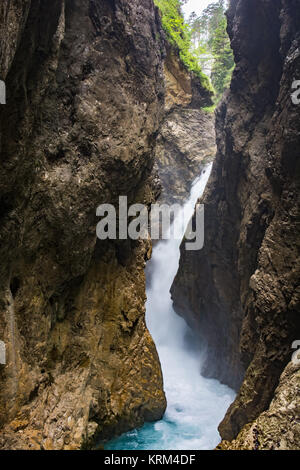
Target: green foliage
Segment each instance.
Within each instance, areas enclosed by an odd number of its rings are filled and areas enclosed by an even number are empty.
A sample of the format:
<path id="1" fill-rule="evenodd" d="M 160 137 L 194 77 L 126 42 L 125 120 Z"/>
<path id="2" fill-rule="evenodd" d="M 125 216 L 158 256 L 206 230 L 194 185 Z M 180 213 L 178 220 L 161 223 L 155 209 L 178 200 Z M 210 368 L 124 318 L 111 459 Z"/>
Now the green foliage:
<path id="1" fill-rule="evenodd" d="M 212 42 L 212 50 L 214 58 L 214 61 L 212 69 L 212 81 L 216 90 L 218 97 L 221 97 L 225 89 L 229 86 L 231 79 L 232 74 L 234 67 L 234 59 L 226 29 L 227 27 L 227 22 L 225 17 L 223 17 L 216 28 L 214 38 Z"/>
<path id="2" fill-rule="evenodd" d="M 225 0 L 219 0 L 212 3 L 205 9 L 200 17 L 195 14 L 190 15 L 189 23 L 191 34 L 191 38 L 194 49 L 194 53 L 198 58 L 203 70 L 211 74 L 212 83 L 216 91 L 216 102 L 218 102 L 225 90 L 229 87 L 234 66 L 234 60 L 227 31 L 227 21 L 225 15 L 225 11 L 227 6 Z"/>
<path id="3" fill-rule="evenodd" d="M 213 105 L 209 107 L 205 107 L 201 109 L 204 109 L 202 110 L 208 113 L 214 113 L 214 112 L 216 108 L 216 104 Z"/>
<path id="4" fill-rule="evenodd" d="M 169 41 L 178 49 L 181 60 L 189 70 L 195 73 L 200 79 L 203 87 L 216 93 L 216 97 L 215 102 L 217 103 L 226 89 L 229 87 L 234 67 L 234 60 L 227 31 L 227 21 L 225 15 L 225 11 L 227 7 L 228 0 L 218 0 L 212 1 L 199 17 L 194 12 L 190 17 L 188 23 L 184 22 L 181 6 L 189 0 L 153 0 L 161 12 L 163 27 L 167 34 Z M 211 76 L 211 83 L 207 76 L 205 73 Z"/>
<path id="5" fill-rule="evenodd" d="M 170 42 L 173 45 L 178 49 L 181 60 L 188 70 L 193 72 L 200 80 L 203 87 L 211 91 L 213 91 L 209 78 L 204 74 L 197 56 L 192 51 L 191 32 L 189 27 L 185 22 L 181 10 L 181 5 L 185 2 L 178 0 L 154 0 L 155 4 L 159 7 L 162 17 L 162 24 Z"/>

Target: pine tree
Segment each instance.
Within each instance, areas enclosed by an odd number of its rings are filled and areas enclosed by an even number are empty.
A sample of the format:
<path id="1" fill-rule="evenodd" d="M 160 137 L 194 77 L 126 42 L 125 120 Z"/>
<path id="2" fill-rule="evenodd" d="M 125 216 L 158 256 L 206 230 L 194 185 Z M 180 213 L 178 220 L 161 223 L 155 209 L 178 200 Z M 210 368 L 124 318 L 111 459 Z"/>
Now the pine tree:
<path id="1" fill-rule="evenodd" d="M 205 73 L 211 74 L 211 80 L 216 92 L 216 102 L 220 99 L 223 93 L 230 83 L 231 77 L 234 67 L 234 60 L 227 31 L 227 21 L 225 15 L 225 11 L 228 3 L 224 0 L 219 0 L 210 4 L 203 12 L 199 18 L 194 14 L 190 16 L 189 23 L 194 50 L 194 54 L 197 56 L 202 68 Z"/>

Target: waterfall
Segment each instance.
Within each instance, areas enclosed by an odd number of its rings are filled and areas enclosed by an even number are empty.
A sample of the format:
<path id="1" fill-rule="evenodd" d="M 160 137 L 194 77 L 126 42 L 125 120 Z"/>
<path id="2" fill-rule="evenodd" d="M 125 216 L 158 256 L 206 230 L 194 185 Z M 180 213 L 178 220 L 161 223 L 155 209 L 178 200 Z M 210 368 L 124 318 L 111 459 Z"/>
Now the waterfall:
<path id="1" fill-rule="evenodd" d="M 217 429 L 235 395 L 231 389 L 215 380 L 203 378 L 200 373 L 201 365 L 201 355 L 193 343 L 193 335 L 183 318 L 179 317 L 174 311 L 170 294 L 170 288 L 179 266 L 180 250 L 180 240 L 171 239 L 157 243 L 153 251 L 153 256 L 146 269 L 147 287 L 146 322 L 157 348 L 161 363 L 168 406 L 164 418 L 159 422 L 147 424 L 142 428 L 125 434 L 107 444 L 106 449 L 133 450 L 171 450 L 207 450 L 212 449 L 221 441 Z M 211 172 L 212 164 L 205 167 L 200 176 L 193 184 L 189 199 L 181 209 L 191 217 L 198 197 L 202 195 Z M 181 217 L 180 212 L 176 217 Z"/>

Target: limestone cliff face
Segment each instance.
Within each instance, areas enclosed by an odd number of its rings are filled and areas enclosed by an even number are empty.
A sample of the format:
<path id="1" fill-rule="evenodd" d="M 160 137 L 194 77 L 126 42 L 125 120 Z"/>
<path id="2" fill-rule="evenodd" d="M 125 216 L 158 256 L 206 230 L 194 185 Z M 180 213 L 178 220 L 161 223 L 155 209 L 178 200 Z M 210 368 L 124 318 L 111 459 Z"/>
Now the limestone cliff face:
<path id="1" fill-rule="evenodd" d="M 239 445 L 255 429 L 255 438 L 261 448 L 295 448 L 295 440 L 274 431 L 274 421 L 283 429 L 290 429 L 291 422 L 299 449 L 299 421 L 295 421 L 288 408 L 299 399 L 299 395 L 289 403 L 288 390 L 290 380 L 295 383 L 298 372 L 291 378 L 291 366 L 283 376 L 274 398 L 280 377 L 291 358 L 293 341 L 300 338 L 299 241 L 299 187 L 300 107 L 293 104 L 291 98 L 293 80 L 300 78 L 300 0 L 232 0 L 228 15 L 229 31 L 235 56 L 236 66 L 230 90 L 217 110 L 217 154 L 209 184 L 201 202 L 205 204 L 205 248 L 199 252 L 186 252 L 183 244 L 180 266 L 172 291 L 176 310 L 187 318 L 206 347 L 206 358 L 204 372 L 207 376 L 216 377 L 239 390 L 237 397 L 220 426 L 221 436 L 228 441 L 233 440 L 245 425 L 254 421 L 238 438 Z M 272 422 L 272 409 L 283 406 Z"/>
<path id="2" fill-rule="evenodd" d="M 218 446 L 217 450 L 299 450 L 300 434 L 299 418 L 300 412 L 299 387 L 300 379 L 300 367 L 291 363 L 286 368 L 281 376 L 279 384 L 275 392 L 274 397 L 267 411 L 263 412 L 254 422 L 245 426 L 234 441 L 230 442 L 224 441 Z"/>
<path id="3" fill-rule="evenodd" d="M 165 107 L 167 112 L 177 106 L 182 107 L 188 106 L 197 109 L 203 107 L 212 105 L 213 92 L 207 88 L 203 87 L 199 78 L 193 73 L 188 71 L 187 69 L 180 59 L 179 52 L 166 41 L 166 54 L 164 62 L 164 73 L 166 89 Z"/>
<path id="4" fill-rule="evenodd" d="M 214 158 L 216 152 L 214 120 L 214 115 L 201 109 L 203 107 L 212 105 L 212 93 L 201 85 L 200 79 L 188 71 L 182 63 L 176 50 L 166 43 L 166 57 L 164 63 L 164 76 L 166 93 L 165 104 L 166 116 L 162 123 L 156 140 L 155 155 L 155 169 L 160 189 L 158 198 L 160 203 L 182 203 L 188 197 L 192 182 L 200 174 L 202 165 L 209 162 Z"/>
<path id="5" fill-rule="evenodd" d="M 159 199 L 160 203 L 181 203 L 186 200 L 189 194 L 192 182 L 199 175 L 204 164 L 213 160 L 216 152 L 214 120 L 214 116 L 200 109 L 194 109 L 190 107 L 185 107 L 181 108 L 176 108 L 168 114 L 161 128 L 157 140 L 156 151 L 156 168 L 161 184 L 161 191 Z"/>
<path id="6" fill-rule="evenodd" d="M 0 251 L 1 261 L 0 284 L 0 338 L 7 346 L 7 365 L 0 365 L 0 448 L 75 449 L 92 442 L 96 434 L 105 438 L 161 417 L 166 406 L 159 361 L 154 344 L 145 326 L 145 290 L 144 267 L 151 250 L 150 244 L 141 242 L 102 242 L 96 239 L 96 209 L 100 203 L 117 203 L 119 195 L 127 195 L 130 202 L 152 202 L 153 198 L 150 174 L 153 166 L 155 137 L 164 113 L 163 37 L 158 13 L 151 0 L 40 0 L 36 1 L 2 0 L 0 8 L 0 78 L 7 83 L 7 105 L 0 108 L 1 136 L 0 202 Z"/>

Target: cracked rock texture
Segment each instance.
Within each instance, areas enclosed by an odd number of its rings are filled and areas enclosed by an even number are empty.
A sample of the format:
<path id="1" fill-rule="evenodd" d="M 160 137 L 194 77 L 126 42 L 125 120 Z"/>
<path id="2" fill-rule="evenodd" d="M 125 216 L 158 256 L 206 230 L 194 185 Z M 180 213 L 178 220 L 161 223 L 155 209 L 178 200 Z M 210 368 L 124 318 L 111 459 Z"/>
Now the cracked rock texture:
<path id="1" fill-rule="evenodd" d="M 118 195 L 128 195 L 129 203 L 138 202 L 149 204 L 154 201 L 151 172 L 153 166 L 155 137 L 164 114 L 164 38 L 158 13 L 151 0 L 26 0 L 2 0 L 0 7 L 0 78 L 7 84 L 7 105 L 1 107 L 0 228 L 0 337 L 7 347 L 7 365 L 0 365 L 0 447 L 7 449 L 77 449 L 91 444 L 96 437 L 105 438 L 162 417 L 166 406 L 160 365 L 155 346 L 145 326 L 145 289 L 144 266 L 151 253 L 151 242 L 103 242 L 96 239 L 96 209 L 100 203 L 118 203 Z"/>
<path id="2" fill-rule="evenodd" d="M 199 175 L 204 164 L 208 163 L 213 160 L 216 152 L 214 120 L 214 115 L 206 112 L 200 109 L 194 109 L 190 107 L 183 107 L 181 108 L 176 108 L 168 114 L 162 126 L 157 139 L 156 152 L 156 168 L 161 184 L 162 189 L 159 199 L 159 203 L 181 203 L 185 201 L 190 193 L 191 185 L 195 178 Z"/>
<path id="3" fill-rule="evenodd" d="M 211 92 L 201 87 L 200 81 L 192 74 L 188 72 L 179 59 L 178 52 L 167 43 L 166 48 L 166 57 L 164 63 L 164 74 L 166 94 L 165 101 L 166 116 L 162 123 L 156 142 L 155 153 L 155 173 L 157 177 L 158 200 L 160 204 L 166 203 L 171 204 L 184 202 L 189 195 L 192 183 L 200 173 L 204 164 L 212 161 L 216 152 L 214 114 L 203 111 L 201 107 L 212 106 L 212 96 Z"/>
<path id="4" fill-rule="evenodd" d="M 218 150 L 209 183 L 201 202 L 205 204 L 205 247 L 200 252 L 186 252 L 182 244 L 180 267 L 172 288 L 175 310 L 186 318 L 207 350 L 203 371 L 206 376 L 215 377 L 235 388 L 239 393 L 220 426 L 220 431 L 228 449 L 237 444 L 229 444 L 238 434 L 237 445 L 247 445 L 257 432 L 257 443 L 248 444 L 264 448 L 299 448 L 299 419 L 293 419 L 295 408 L 299 403 L 299 374 L 290 367 L 282 374 L 292 355 L 292 342 L 300 338 L 299 237 L 300 149 L 300 106 L 292 103 L 291 97 L 293 80 L 300 76 L 300 0 L 232 0 L 228 14 L 228 24 L 236 65 L 230 90 L 218 108 L 216 129 Z M 279 436 L 279 429 L 286 429 L 290 434 Z"/>
<path id="5" fill-rule="evenodd" d="M 300 425 L 299 421 L 300 411 L 299 389 L 300 385 L 300 366 L 290 363 L 285 370 L 281 377 L 273 399 L 267 411 L 263 412 L 254 422 L 245 426 L 234 441 L 230 442 L 224 441 L 218 446 L 217 450 L 299 450 L 300 434 Z"/>
<path id="6" fill-rule="evenodd" d="M 179 60 L 178 52 L 170 47 L 162 30 L 159 12 L 150 0 L 3 0 L 0 6 L 0 78 L 7 84 L 7 105 L 0 108 L 0 222 L 0 338 L 6 344 L 7 364 L 0 367 L 0 449 L 77 449 L 91 446 L 98 440 L 103 440 L 162 417 L 166 406 L 161 369 L 155 346 L 145 324 L 145 264 L 151 255 L 151 241 L 101 241 L 96 239 L 96 208 L 102 203 L 118 204 L 118 196 L 128 196 L 128 204 L 141 203 L 148 205 L 156 201 L 160 190 L 157 176 L 158 166 L 165 178 L 160 157 L 167 166 L 173 164 L 168 148 L 155 150 L 157 135 L 163 125 L 162 138 L 173 141 L 179 181 L 172 186 L 174 191 L 187 191 L 201 161 L 210 157 L 214 143 L 212 119 L 195 109 L 211 105 L 211 93 L 202 87 L 199 80 L 187 71 Z M 171 134 L 165 121 L 172 113 Z M 193 130 L 193 139 L 189 135 L 187 118 Z M 153 174 L 154 159 L 158 162 Z"/>

